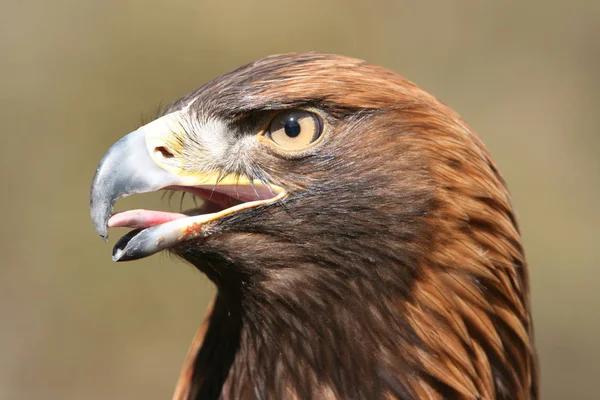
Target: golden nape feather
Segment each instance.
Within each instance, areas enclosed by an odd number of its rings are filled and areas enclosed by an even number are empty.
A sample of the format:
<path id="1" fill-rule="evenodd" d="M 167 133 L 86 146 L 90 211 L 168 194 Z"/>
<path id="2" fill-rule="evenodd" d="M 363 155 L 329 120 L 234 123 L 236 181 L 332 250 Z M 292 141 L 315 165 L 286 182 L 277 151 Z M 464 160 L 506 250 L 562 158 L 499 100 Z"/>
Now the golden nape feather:
<path id="1" fill-rule="evenodd" d="M 399 75 L 363 61 L 335 55 L 308 53 L 271 56 L 225 74 L 174 103 L 163 116 L 127 135 L 109 150 L 98 167 L 91 194 L 91 213 L 97 231 L 106 237 L 107 227 L 124 226 L 135 228 L 118 242 L 112 255 L 115 262 L 138 259 L 165 250 L 192 264 L 216 284 L 218 292 L 193 343 L 176 388 L 175 399 L 538 399 L 536 360 L 531 317 L 527 265 L 510 197 L 496 166 L 479 138 L 456 112 Z M 135 209 L 112 215 L 112 206 L 120 196 L 164 189 L 186 191 L 204 200 L 199 208 L 178 214 Z"/>

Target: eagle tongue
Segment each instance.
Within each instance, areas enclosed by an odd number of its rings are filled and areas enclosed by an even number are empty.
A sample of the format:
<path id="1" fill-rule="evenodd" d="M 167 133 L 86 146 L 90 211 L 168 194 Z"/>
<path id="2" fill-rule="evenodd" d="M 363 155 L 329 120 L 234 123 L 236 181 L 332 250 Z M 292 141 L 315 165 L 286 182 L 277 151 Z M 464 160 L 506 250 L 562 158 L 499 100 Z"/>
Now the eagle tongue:
<path id="1" fill-rule="evenodd" d="M 144 229 L 150 227 L 158 225 L 178 219 L 188 217 L 185 214 L 169 212 L 137 209 L 117 213 L 111 216 L 108 222 L 108 227 L 124 227 Z"/>

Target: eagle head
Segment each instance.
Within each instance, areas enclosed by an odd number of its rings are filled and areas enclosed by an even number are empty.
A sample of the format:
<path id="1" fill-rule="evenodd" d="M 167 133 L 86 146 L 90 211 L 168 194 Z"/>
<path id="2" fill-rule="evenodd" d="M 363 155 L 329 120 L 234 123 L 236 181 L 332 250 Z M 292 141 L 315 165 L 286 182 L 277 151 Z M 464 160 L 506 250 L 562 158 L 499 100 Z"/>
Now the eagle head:
<path id="1" fill-rule="evenodd" d="M 527 267 L 510 197 L 493 160 L 475 133 L 453 110 L 399 75 L 360 60 L 334 55 L 310 53 L 271 56 L 227 73 L 175 102 L 161 117 L 132 132 L 112 146 L 98 166 L 91 190 L 91 216 L 96 229 L 106 239 L 108 226 L 135 228 L 118 241 L 112 253 L 115 261 L 134 260 L 166 250 L 191 263 L 215 283 L 219 292 L 191 349 L 175 393 L 176 399 L 281 399 L 285 398 L 366 399 L 536 399 L 536 369 L 529 301 Z M 113 205 L 119 197 L 164 189 L 188 192 L 203 200 L 200 207 L 180 214 L 136 209 L 111 215 Z"/>

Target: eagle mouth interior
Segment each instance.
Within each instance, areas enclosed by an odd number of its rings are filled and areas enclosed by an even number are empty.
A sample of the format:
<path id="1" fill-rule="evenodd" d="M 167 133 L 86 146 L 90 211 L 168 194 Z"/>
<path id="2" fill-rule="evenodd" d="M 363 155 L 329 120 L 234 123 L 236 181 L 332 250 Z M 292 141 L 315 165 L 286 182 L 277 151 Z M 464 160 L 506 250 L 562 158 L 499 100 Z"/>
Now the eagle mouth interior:
<path id="1" fill-rule="evenodd" d="M 144 257 L 173 246 L 180 242 L 198 237 L 201 233 L 203 226 L 208 223 L 241 211 L 273 203 L 282 199 L 286 194 L 285 190 L 273 185 L 222 185 L 189 187 L 185 186 L 169 186 L 164 190 L 180 191 L 191 194 L 203 201 L 201 206 L 180 212 L 135 209 L 114 213 L 109 219 L 107 224 L 109 228 L 121 227 L 133 229 L 118 240 L 113 249 L 113 260 L 118 261 L 132 260 Z M 140 252 L 139 247 L 145 248 Z"/>
<path id="2" fill-rule="evenodd" d="M 108 222 L 108 227 L 126 227 L 130 228 L 143 229 L 158 225 L 178 219 L 185 218 L 191 216 L 210 213 L 215 213 L 245 202 L 245 201 L 260 200 L 259 196 L 255 195 L 256 198 L 243 200 L 238 196 L 232 196 L 213 190 L 192 187 L 192 188 L 173 186 L 164 189 L 169 191 L 189 193 L 202 200 L 202 205 L 198 207 L 184 211 L 179 212 L 157 211 L 153 210 L 137 209 L 128 210 L 116 213 L 111 216 Z"/>

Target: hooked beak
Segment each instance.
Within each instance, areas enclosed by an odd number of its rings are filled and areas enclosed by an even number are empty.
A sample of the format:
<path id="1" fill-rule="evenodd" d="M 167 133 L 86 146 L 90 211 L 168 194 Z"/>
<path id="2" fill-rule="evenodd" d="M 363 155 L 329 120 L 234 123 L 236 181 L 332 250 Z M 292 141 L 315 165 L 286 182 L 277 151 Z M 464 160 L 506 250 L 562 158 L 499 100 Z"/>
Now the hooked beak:
<path id="1" fill-rule="evenodd" d="M 201 235 L 206 224 L 236 212 L 277 202 L 285 196 L 285 191 L 277 186 L 251 180 L 244 176 L 227 174 L 217 171 L 194 172 L 185 170 L 182 155 L 185 137 L 182 127 L 183 117 L 180 112 L 174 112 L 156 120 L 123 137 L 108 150 L 98 165 L 91 188 L 90 213 L 96 231 L 107 241 L 109 227 L 129 227 L 136 228 L 118 241 L 113 250 L 113 261 L 134 260 L 148 256 Z M 141 210 L 133 210 L 112 215 L 113 206 L 119 198 L 139 193 L 153 192 L 162 189 L 185 190 L 212 202 L 212 207 L 205 207 L 204 211 L 213 211 L 205 214 L 190 216 L 184 214 Z M 214 204 L 214 194 L 222 199 L 221 206 Z"/>

